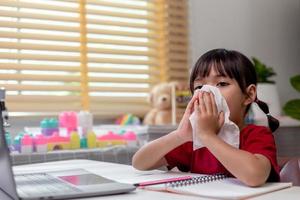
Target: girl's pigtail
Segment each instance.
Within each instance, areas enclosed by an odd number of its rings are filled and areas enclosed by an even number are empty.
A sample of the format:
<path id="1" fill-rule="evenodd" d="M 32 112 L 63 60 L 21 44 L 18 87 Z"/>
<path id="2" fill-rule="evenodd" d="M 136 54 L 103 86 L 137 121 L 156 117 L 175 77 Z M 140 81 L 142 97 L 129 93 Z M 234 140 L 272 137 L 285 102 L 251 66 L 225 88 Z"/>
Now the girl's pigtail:
<path id="1" fill-rule="evenodd" d="M 259 107 L 267 116 L 268 121 L 268 125 L 272 132 L 274 132 L 279 126 L 279 121 L 270 114 L 269 111 L 268 105 L 264 102 L 257 99 L 255 101 Z"/>

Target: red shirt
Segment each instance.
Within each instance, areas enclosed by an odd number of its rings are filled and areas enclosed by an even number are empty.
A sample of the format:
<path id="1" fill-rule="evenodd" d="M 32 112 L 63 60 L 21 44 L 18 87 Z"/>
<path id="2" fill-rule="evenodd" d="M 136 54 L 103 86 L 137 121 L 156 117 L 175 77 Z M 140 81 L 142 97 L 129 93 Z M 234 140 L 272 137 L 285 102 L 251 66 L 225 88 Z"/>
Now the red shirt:
<path id="1" fill-rule="evenodd" d="M 198 173 L 205 174 L 210 174 L 223 173 L 232 176 L 228 171 L 215 157 L 206 147 L 201 148 L 193 151 L 193 142 L 188 142 L 179 146 L 171 151 L 165 155 L 168 165 L 169 170 L 176 166 L 180 170 L 186 172 Z M 263 155 L 268 158 L 271 164 L 272 169 L 267 181 L 279 181 L 279 167 L 277 163 L 276 154 L 276 148 L 274 138 L 271 131 L 267 128 L 263 126 L 249 125 L 240 131 L 240 144 L 239 149 L 247 151 L 254 154 L 259 154 Z"/>

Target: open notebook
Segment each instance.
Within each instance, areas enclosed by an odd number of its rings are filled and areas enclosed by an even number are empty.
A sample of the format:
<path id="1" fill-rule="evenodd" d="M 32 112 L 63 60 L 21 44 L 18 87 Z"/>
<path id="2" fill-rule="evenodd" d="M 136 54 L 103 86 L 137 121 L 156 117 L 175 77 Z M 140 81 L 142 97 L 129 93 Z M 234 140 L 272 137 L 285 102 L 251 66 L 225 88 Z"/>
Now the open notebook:
<path id="1" fill-rule="evenodd" d="M 168 183 L 158 184 L 141 187 L 144 189 L 159 191 L 164 191 L 192 195 L 221 199 L 242 199 L 255 196 L 290 187 L 292 186 L 292 183 L 266 183 L 262 186 L 258 187 L 251 187 L 247 186 L 240 181 L 235 178 L 229 178 L 222 175 L 201 175 L 197 177 L 193 177 L 189 179 L 177 181 L 173 181 Z"/>

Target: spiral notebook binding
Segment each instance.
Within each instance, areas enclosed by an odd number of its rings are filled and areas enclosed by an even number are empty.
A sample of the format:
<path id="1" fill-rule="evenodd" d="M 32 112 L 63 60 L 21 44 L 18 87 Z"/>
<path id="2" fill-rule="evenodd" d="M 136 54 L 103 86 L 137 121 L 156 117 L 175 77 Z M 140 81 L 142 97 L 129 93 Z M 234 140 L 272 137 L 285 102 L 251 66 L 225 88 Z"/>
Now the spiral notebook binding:
<path id="1" fill-rule="evenodd" d="M 213 175 L 208 175 L 196 177 L 194 177 L 190 179 L 186 180 L 174 181 L 166 184 L 167 187 L 180 187 L 189 185 L 200 184 L 215 181 L 225 179 L 227 176 L 224 174 L 217 174 Z"/>

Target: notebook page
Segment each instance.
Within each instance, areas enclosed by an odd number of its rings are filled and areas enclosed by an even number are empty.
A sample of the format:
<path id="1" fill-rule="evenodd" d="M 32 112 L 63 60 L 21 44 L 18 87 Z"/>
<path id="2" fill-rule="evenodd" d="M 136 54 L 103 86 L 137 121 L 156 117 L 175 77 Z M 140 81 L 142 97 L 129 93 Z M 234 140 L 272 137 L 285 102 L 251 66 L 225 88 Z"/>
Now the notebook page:
<path id="1" fill-rule="evenodd" d="M 199 176 L 199 174 L 186 173 L 178 172 L 166 171 L 156 170 L 142 171 L 134 169 L 132 166 L 112 166 L 108 167 L 102 168 L 101 169 L 100 171 L 99 168 L 91 168 L 87 170 L 91 172 L 102 176 L 113 180 L 118 180 L 116 181 L 124 183 L 133 184 L 140 183 L 150 181 L 155 181 L 165 179 L 183 177 L 188 175 L 191 176 Z"/>
<path id="2" fill-rule="evenodd" d="M 192 185 L 176 187 L 172 188 L 171 187 L 165 188 L 168 191 L 179 193 L 195 195 L 206 197 L 226 199 L 240 199 L 255 196 L 274 191 L 293 186 L 291 183 L 267 183 L 262 186 L 258 187 L 251 187 L 247 186 L 240 181 L 234 178 L 226 178 L 226 179 L 205 183 L 196 184 Z"/>

